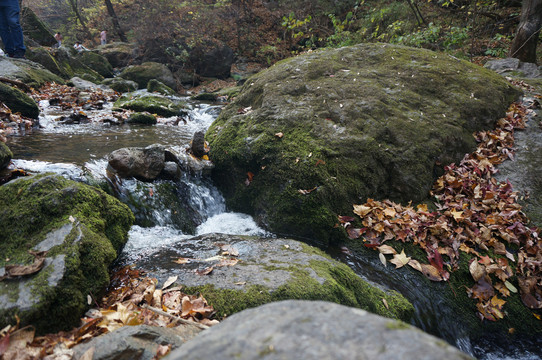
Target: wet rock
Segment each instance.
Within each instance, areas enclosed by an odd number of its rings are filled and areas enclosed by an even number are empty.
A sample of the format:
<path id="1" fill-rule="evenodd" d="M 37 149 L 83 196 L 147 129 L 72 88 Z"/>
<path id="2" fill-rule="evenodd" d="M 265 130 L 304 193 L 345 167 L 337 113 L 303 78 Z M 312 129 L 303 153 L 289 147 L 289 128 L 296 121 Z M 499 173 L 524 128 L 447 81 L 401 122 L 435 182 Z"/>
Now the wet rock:
<path id="1" fill-rule="evenodd" d="M 126 93 L 115 102 L 114 106 L 130 110 L 141 112 L 145 111 L 165 117 L 168 117 L 181 115 L 185 115 L 187 113 L 182 109 L 186 108 L 186 103 L 179 101 L 170 99 L 162 95 L 145 93 L 141 94 L 135 93 Z"/>
<path id="2" fill-rule="evenodd" d="M 140 65 L 133 65 L 124 69 L 119 76 L 125 79 L 135 81 L 140 88 L 145 88 L 150 80 L 155 79 L 161 82 L 172 89 L 176 89 L 176 83 L 173 74 L 166 65 L 154 62 L 146 62 Z"/>
<path id="3" fill-rule="evenodd" d="M 138 85 L 135 81 L 127 80 L 117 77 L 115 78 L 107 78 L 102 81 L 102 84 L 109 86 L 112 89 L 117 92 L 121 93 L 132 92 L 138 89 Z"/>
<path id="4" fill-rule="evenodd" d="M 207 152 L 205 148 L 205 143 L 204 132 L 200 131 L 198 131 L 194 133 L 191 143 L 191 151 L 194 156 L 198 158 L 202 158 L 203 156 L 207 154 Z"/>
<path id="5" fill-rule="evenodd" d="M 162 178 L 169 180 L 177 181 L 181 179 L 182 174 L 180 166 L 175 162 L 174 162 L 168 161 L 170 162 L 165 162 L 165 165 L 160 176 Z"/>
<path id="6" fill-rule="evenodd" d="M 322 301 L 296 301 L 290 300 L 265 305 L 232 315 L 219 324 L 203 332 L 198 336 L 167 356 L 167 360 L 212 359 L 267 359 L 272 360 L 277 359 L 367 359 L 376 360 L 383 359 L 426 360 L 437 359 L 456 360 L 473 358 L 441 340 L 403 322 L 392 320 L 360 310 Z"/>
<path id="7" fill-rule="evenodd" d="M 4 142 L 0 141 L 0 170 L 1 170 L 7 167 L 11 161 L 13 154 L 9 148 Z"/>
<path id="8" fill-rule="evenodd" d="M 114 169 L 119 176 L 127 178 L 134 177 L 143 181 L 151 181 L 156 179 L 165 166 L 164 146 L 158 144 L 154 144 L 143 148 L 124 148 L 116 150 L 109 155 L 109 166 Z"/>
<path id="9" fill-rule="evenodd" d="M 148 92 L 155 92 L 159 93 L 163 95 L 175 95 L 176 93 L 173 89 L 161 82 L 155 79 L 150 79 L 146 87 Z"/>
<path id="10" fill-rule="evenodd" d="M 131 114 L 126 120 L 126 123 L 138 124 L 147 125 L 154 125 L 157 123 L 157 119 L 154 115 L 147 112 L 139 112 Z"/>
<path id="11" fill-rule="evenodd" d="M 113 197 L 96 188 L 71 181 L 56 175 L 38 175 L 38 176 L 18 178 L 0 187 L 0 232 L 3 236 L 0 245 L 0 277 L 5 273 L 4 265 L 13 264 L 29 265 L 34 260 L 27 250 L 47 251 L 44 266 L 39 272 L 30 275 L 0 280 L 0 327 L 15 323 L 15 314 L 21 319 L 21 326 L 34 325 L 41 333 L 69 329 L 78 324 L 87 306 L 87 294 L 99 299 L 109 282 L 108 268 L 120 252 L 126 241 L 134 218 L 128 207 Z"/>
<path id="12" fill-rule="evenodd" d="M 197 74 L 206 77 L 210 77 L 225 78 L 229 77 L 231 68 L 233 62 L 234 56 L 233 50 L 223 42 L 216 40 L 205 40 L 190 51 L 190 60 L 192 64 L 194 64 Z"/>
<path id="13" fill-rule="evenodd" d="M 234 101 L 224 109 L 206 133 L 210 146 L 210 158 L 214 162 L 213 179 L 224 195 L 228 206 L 233 210 L 256 215 L 257 221 L 271 231 L 322 240 L 334 240 L 344 235 L 335 226 L 337 214 L 352 215 L 352 204 L 363 203 L 369 198 L 386 198 L 403 203 L 422 201 L 427 198 L 434 179 L 443 173 L 443 166 L 460 159 L 477 146 L 471 132 L 490 128 L 506 111 L 509 105 L 518 98 L 519 92 L 500 76 L 491 71 L 447 55 L 426 50 L 386 44 L 362 44 L 354 46 L 313 52 L 282 61 L 250 78 Z M 253 174 L 247 185 L 246 179 L 249 172 Z M 310 193 L 299 192 L 313 189 Z"/>
<path id="14" fill-rule="evenodd" d="M 95 338 L 85 343 L 72 347 L 74 359 L 80 359 L 83 354 L 92 348 L 94 348 L 92 360 L 126 359 L 151 360 L 155 358 L 159 345 L 167 346 L 171 345 L 172 349 L 175 349 L 193 338 L 202 331 L 195 326 L 181 326 L 174 328 L 168 328 L 143 325 L 137 326 L 124 326 L 114 331 Z"/>
<path id="15" fill-rule="evenodd" d="M 209 175 L 214 167 L 214 164 L 210 161 L 195 157 L 190 154 L 189 151 L 183 151 L 177 155 L 178 162 L 183 170 L 190 173 L 194 175 Z"/>
<path id="16" fill-rule="evenodd" d="M 181 241 L 158 250 L 135 261 L 135 266 L 149 272 L 150 276 L 158 278 L 160 285 L 170 276 L 178 276 L 177 283 L 181 285 L 186 293 L 201 293 L 217 311 L 219 317 L 225 314 L 231 315 L 244 309 L 279 300 L 290 299 L 320 299 L 360 308 L 385 316 L 408 321 L 413 313 L 413 307 L 403 296 L 394 291 L 380 289 L 364 281 L 346 265 L 332 259 L 320 250 L 291 239 L 276 239 L 218 234 L 208 234 Z M 184 264 L 179 264 L 173 261 L 180 257 L 190 259 Z M 387 307 L 382 300 L 386 300 Z"/>
<path id="17" fill-rule="evenodd" d="M 190 97 L 192 100 L 209 101 L 216 101 L 218 97 L 218 94 L 216 93 L 201 93 Z"/>
<path id="18" fill-rule="evenodd" d="M 64 124 L 77 124 L 86 123 L 90 122 L 88 116 L 83 113 L 78 111 L 73 113 L 68 116 L 62 116 L 58 121 Z"/>
<path id="19" fill-rule="evenodd" d="M 536 64 L 532 63 L 528 63 L 522 62 L 518 59 L 514 58 L 508 58 L 504 59 L 490 60 L 483 66 L 504 76 L 508 76 L 530 78 L 542 78 L 542 73 Z"/>
<path id="20" fill-rule="evenodd" d="M 37 119 L 39 115 L 39 110 L 38 106 L 35 101 L 23 92 L 14 87 L 12 87 L 3 83 L 0 83 L 0 101 L 7 105 L 13 113 L 19 113 L 24 116 L 32 118 Z"/>
<path id="21" fill-rule="evenodd" d="M 183 68 L 178 70 L 174 73 L 174 75 L 179 82 L 184 85 L 191 86 L 196 86 L 200 84 L 201 80 L 199 76 L 193 71 L 189 70 Z"/>

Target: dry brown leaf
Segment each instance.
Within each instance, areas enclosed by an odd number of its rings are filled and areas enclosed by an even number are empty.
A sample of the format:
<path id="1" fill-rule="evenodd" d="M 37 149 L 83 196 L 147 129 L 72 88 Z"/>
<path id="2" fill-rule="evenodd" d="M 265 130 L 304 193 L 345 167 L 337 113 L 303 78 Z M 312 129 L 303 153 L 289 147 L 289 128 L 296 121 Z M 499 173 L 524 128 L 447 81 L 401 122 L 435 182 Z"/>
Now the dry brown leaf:
<path id="1" fill-rule="evenodd" d="M 382 246 L 378 246 L 377 248 L 380 253 L 388 255 L 392 255 L 397 254 L 397 251 L 392 247 L 388 245 L 380 245 Z"/>
<path id="2" fill-rule="evenodd" d="M 191 261 L 193 259 L 188 258 L 180 257 L 172 261 L 175 263 L 180 264 L 185 264 Z"/>
<path id="3" fill-rule="evenodd" d="M 163 290 L 167 288 L 177 281 L 178 277 L 179 276 L 170 276 L 164 283 L 161 289 Z"/>
<path id="4" fill-rule="evenodd" d="M 404 250 L 402 250 L 400 254 L 395 254 L 394 257 L 389 261 L 392 263 L 396 266 L 396 269 L 399 268 L 403 267 L 404 265 L 408 264 L 411 258 L 406 256 L 404 252 Z"/>
<path id="5" fill-rule="evenodd" d="M 199 275 L 206 275 L 210 274 L 213 270 L 214 269 L 212 265 L 211 267 L 208 267 L 202 270 L 197 269 L 195 272 Z"/>

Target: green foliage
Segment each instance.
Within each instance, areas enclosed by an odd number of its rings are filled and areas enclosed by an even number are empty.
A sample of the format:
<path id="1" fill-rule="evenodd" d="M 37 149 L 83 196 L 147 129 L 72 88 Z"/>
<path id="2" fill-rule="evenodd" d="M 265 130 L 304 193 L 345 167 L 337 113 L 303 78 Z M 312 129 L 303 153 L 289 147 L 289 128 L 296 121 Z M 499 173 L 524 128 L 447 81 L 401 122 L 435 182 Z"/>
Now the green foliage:
<path id="1" fill-rule="evenodd" d="M 502 58 L 506 56 L 511 42 L 511 37 L 497 33 L 491 40 L 487 49 L 485 52 L 485 55 Z"/>
<path id="2" fill-rule="evenodd" d="M 333 25 L 334 33 L 326 39 L 326 45 L 329 47 L 338 47 L 352 45 L 353 41 L 350 31 L 347 30 L 350 25 L 354 22 L 354 16 L 352 12 L 348 12 L 345 19 L 342 21 L 333 14 L 328 15 Z"/>
<path id="3" fill-rule="evenodd" d="M 281 25 L 289 32 L 291 37 L 295 39 L 304 35 L 304 31 L 303 30 L 311 32 L 313 30 L 307 27 L 307 26 L 313 18 L 309 15 L 302 20 L 297 19 L 293 10 L 287 17 L 283 16 Z"/>

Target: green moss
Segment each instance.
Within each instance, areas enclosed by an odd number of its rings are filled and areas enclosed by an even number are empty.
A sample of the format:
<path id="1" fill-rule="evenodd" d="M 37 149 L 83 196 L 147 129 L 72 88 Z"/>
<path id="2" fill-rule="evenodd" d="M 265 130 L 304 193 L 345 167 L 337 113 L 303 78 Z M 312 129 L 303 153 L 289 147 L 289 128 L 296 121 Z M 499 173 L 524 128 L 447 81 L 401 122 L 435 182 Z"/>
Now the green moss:
<path id="1" fill-rule="evenodd" d="M 126 93 L 115 102 L 114 106 L 120 108 L 142 112 L 148 111 L 147 112 L 167 117 L 181 115 L 186 107 L 184 103 L 175 102 L 165 97 L 156 95 L 136 96 L 130 93 Z"/>
<path id="2" fill-rule="evenodd" d="M 359 308 L 384 316 L 409 321 L 414 312 L 413 306 L 397 292 L 393 291 L 385 292 L 368 284 L 354 273 L 348 266 L 330 261 L 313 260 L 307 265 L 298 265 L 284 264 L 284 266 L 269 266 L 264 269 L 268 271 L 279 270 L 290 272 L 291 278 L 287 283 L 272 291 L 264 286 L 258 285 L 248 286 L 241 290 L 227 289 L 221 289 L 211 285 L 191 287 L 184 290 L 190 293 L 201 293 L 216 310 L 219 317 L 230 315 L 248 308 L 255 307 L 269 302 L 289 299 L 322 300 Z M 313 272 L 324 280 L 323 284 L 309 274 Z M 319 250 L 315 249 L 310 252 L 322 256 L 326 255 Z M 384 300 L 389 306 L 384 305 Z"/>
<path id="3" fill-rule="evenodd" d="M 27 95 L 21 91 L 13 87 L 7 85 L 3 83 L 0 83 L 0 101 L 6 104 L 10 108 L 13 113 L 21 113 L 21 115 L 32 118 L 37 119 L 39 115 L 39 109 L 37 105 L 34 100 Z"/>
<path id="4" fill-rule="evenodd" d="M 164 95 L 175 95 L 176 93 L 175 91 L 168 86 L 159 81 L 155 79 L 150 79 L 152 80 L 149 80 L 146 86 L 148 92 L 157 92 Z"/>
<path id="5" fill-rule="evenodd" d="M 147 112 L 138 112 L 130 115 L 126 121 L 128 123 L 140 124 L 149 125 L 153 125 L 157 123 L 157 120 L 155 116 Z"/>
<path id="6" fill-rule="evenodd" d="M 11 322 L 14 314 L 19 314 L 23 324 L 32 323 L 40 332 L 66 329 L 76 325 L 86 305 L 86 295 L 90 294 L 97 298 L 109 283 L 108 267 L 117 256 L 127 239 L 127 233 L 133 222 L 133 215 L 126 206 L 114 198 L 95 188 L 67 180 L 59 176 L 45 174 L 27 178 L 20 178 L 0 187 L 0 201 L 4 206 L 0 210 L 0 232 L 4 236 L 0 246 L 0 267 L 9 264 L 30 264 L 34 258 L 27 252 L 44 240 L 46 235 L 66 224 L 72 227 L 70 233 L 58 244 L 49 249 L 48 257 L 52 259 L 64 254 L 65 270 L 60 284 L 55 287 L 49 286 L 48 279 L 54 268 L 50 267 L 33 275 L 29 283 L 34 299 L 41 299 L 37 305 L 23 311 L 9 309 L 0 312 L 1 325 Z M 8 293 L 10 298 L 18 295 L 18 289 L 2 288 L 2 294 Z M 18 282 L 12 281 L 11 283 L 18 287 Z M 70 217 L 75 219 L 72 224 Z"/>
<path id="7" fill-rule="evenodd" d="M 441 164 L 459 160 L 476 146 L 472 132 L 492 125 L 519 93 L 500 77 L 488 70 L 429 51 L 382 44 L 364 44 L 333 50 L 319 51 L 282 61 L 252 77 L 243 87 L 233 103 L 226 107 L 207 132 L 206 137 L 210 144 L 210 157 L 214 164 L 213 177 L 222 191 L 230 208 L 255 215 L 260 223 L 276 233 L 326 241 L 337 239 L 339 231 L 332 230 L 337 214 L 350 214 L 352 204 L 365 202 L 367 198 L 389 198 L 397 202 L 420 201 L 426 198 L 434 179 L 442 170 Z M 244 185 L 247 171 L 255 176 L 249 186 Z M 239 109 L 248 109 L 246 113 L 239 113 Z"/>
<path id="8" fill-rule="evenodd" d="M 0 170 L 8 166 L 13 156 L 13 154 L 9 148 L 6 144 L 0 141 Z"/>
<path id="9" fill-rule="evenodd" d="M 407 324 L 401 321 L 389 321 L 387 322 L 386 323 L 386 328 L 390 330 L 401 330 L 410 329 L 410 326 Z"/>

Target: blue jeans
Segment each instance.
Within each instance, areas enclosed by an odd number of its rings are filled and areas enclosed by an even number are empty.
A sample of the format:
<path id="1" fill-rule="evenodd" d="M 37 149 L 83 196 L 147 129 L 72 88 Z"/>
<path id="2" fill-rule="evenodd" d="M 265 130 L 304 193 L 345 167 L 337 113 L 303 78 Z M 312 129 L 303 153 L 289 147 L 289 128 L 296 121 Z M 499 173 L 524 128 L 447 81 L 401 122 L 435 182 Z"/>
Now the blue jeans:
<path id="1" fill-rule="evenodd" d="M 20 10 L 18 0 L 0 0 L 0 34 L 6 53 L 10 56 L 24 56 L 26 49 L 24 43 L 22 30 L 19 19 Z"/>

